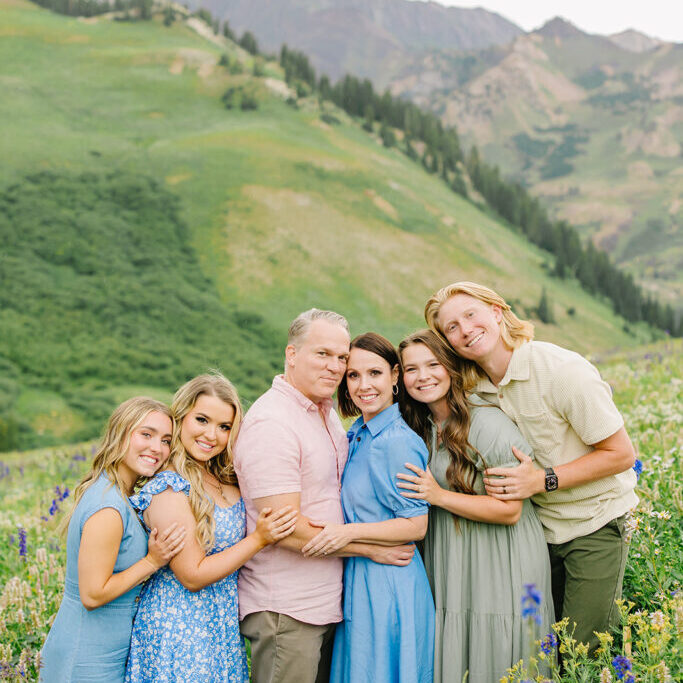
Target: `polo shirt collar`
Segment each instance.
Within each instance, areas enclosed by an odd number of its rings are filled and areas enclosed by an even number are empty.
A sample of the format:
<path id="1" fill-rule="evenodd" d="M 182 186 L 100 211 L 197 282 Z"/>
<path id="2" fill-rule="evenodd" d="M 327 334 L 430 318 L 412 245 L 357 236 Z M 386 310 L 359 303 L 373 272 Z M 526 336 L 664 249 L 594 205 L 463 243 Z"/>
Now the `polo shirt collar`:
<path id="1" fill-rule="evenodd" d="M 511 381 L 525 381 L 530 379 L 530 355 L 531 347 L 527 341 L 522 346 L 513 350 L 506 372 L 498 386 L 505 386 Z M 474 390 L 475 392 L 496 393 L 498 389 L 490 380 L 487 376 L 478 382 Z"/>
<path id="2" fill-rule="evenodd" d="M 284 375 L 278 375 L 273 378 L 272 388 L 296 400 L 307 412 L 318 411 L 319 406 L 307 397 L 285 379 Z M 333 399 L 324 399 L 320 405 L 325 414 L 329 413 L 333 406 Z"/>

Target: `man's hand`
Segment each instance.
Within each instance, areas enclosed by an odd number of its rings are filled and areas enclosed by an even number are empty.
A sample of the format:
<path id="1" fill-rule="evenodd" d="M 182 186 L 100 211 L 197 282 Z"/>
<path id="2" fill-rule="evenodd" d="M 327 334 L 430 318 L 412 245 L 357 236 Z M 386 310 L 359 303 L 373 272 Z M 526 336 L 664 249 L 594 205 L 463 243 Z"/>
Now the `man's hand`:
<path id="1" fill-rule="evenodd" d="M 538 468 L 529 456 L 513 446 L 511 451 L 520 462 L 519 466 L 510 468 L 504 467 L 490 468 L 485 471 L 484 481 L 487 494 L 499 500 L 522 500 L 530 497 L 545 490 L 545 475 L 544 470 Z"/>
<path id="2" fill-rule="evenodd" d="M 412 544 L 406 544 L 397 546 L 373 546 L 372 550 L 369 555 L 370 559 L 377 563 L 382 564 L 398 566 L 407 566 L 413 559 L 416 547 Z"/>

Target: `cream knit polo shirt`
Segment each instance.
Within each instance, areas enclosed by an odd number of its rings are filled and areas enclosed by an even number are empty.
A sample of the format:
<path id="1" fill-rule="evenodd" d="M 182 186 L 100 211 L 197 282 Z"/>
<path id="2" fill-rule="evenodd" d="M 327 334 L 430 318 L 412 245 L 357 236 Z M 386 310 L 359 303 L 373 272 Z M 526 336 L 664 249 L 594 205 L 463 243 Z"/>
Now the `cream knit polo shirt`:
<path id="1" fill-rule="evenodd" d="M 514 350 L 505 375 L 497 388 L 487 379 L 481 380 L 475 389 L 477 395 L 501 408 L 516 424 L 533 449 L 536 460 L 541 467 L 553 467 L 573 461 L 593 450 L 592 446 L 618 431 L 625 424 L 613 401 L 610 387 L 601 378 L 596 368 L 580 355 L 551 343 L 531 341 Z M 634 507 L 639 502 L 634 490 L 637 475 L 630 469 L 625 472 L 603 478 L 575 487 L 537 495 L 532 498 L 549 543 L 562 543 L 591 533 Z"/>

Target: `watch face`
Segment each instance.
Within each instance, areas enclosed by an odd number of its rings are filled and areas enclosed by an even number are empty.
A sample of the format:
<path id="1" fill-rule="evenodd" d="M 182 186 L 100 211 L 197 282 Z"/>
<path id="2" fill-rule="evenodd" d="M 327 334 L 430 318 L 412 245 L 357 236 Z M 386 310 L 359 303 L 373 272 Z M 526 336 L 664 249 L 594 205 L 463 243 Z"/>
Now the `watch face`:
<path id="1" fill-rule="evenodd" d="M 545 487 L 546 491 L 555 491 L 558 487 L 558 480 L 557 476 L 553 473 L 554 474 L 547 474 L 545 480 Z"/>

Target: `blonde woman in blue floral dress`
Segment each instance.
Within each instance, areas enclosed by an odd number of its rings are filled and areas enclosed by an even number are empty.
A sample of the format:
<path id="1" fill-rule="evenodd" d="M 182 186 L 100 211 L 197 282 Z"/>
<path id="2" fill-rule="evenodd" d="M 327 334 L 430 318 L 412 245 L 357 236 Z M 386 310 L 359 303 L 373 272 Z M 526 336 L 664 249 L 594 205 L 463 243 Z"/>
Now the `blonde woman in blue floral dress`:
<path id="1" fill-rule="evenodd" d="M 175 395 L 171 411 L 176 422 L 169 468 L 153 478 L 131 500 L 147 527 L 156 526 L 164 519 L 184 525 L 188 533 L 185 547 L 164 570 L 157 573 L 143 589 L 134 625 L 125 680 L 131 683 L 161 682 L 170 681 L 188 683 L 245 683 L 249 679 L 244 643 L 239 631 L 237 584 L 237 570 L 261 549 L 289 535 L 294 529 L 296 514 L 289 506 L 274 513 L 268 508 L 261 513 L 254 532 L 245 537 L 245 511 L 232 466 L 232 448 L 242 416 L 241 406 L 235 389 L 227 379 L 218 373 L 198 376 L 182 386 Z"/>

